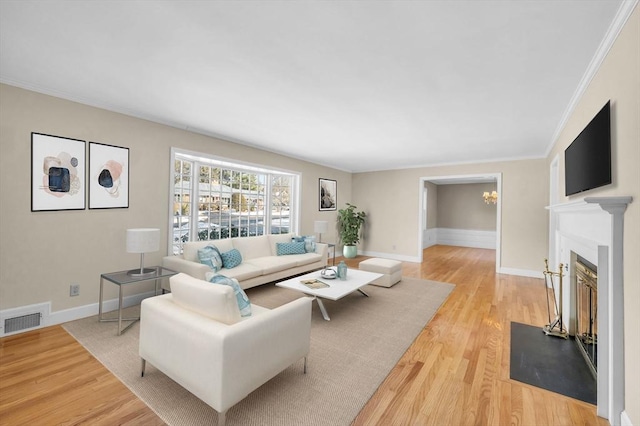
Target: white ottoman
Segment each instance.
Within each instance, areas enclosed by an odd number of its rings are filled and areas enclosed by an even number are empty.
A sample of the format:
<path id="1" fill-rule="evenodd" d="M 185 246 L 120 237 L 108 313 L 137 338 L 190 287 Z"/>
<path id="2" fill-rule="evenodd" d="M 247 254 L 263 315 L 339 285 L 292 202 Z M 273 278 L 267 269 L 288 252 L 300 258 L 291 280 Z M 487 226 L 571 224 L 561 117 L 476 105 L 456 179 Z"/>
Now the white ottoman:
<path id="1" fill-rule="evenodd" d="M 383 276 L 373 281 L 371 284 L 387 288 L 392 286 L 401 280 L 402 272 L 402 265 L 400 261 L 378 258 L 371 258 L 359 263 L 359 269 L 362 270 L 371 272 L 384 274 Z"/>

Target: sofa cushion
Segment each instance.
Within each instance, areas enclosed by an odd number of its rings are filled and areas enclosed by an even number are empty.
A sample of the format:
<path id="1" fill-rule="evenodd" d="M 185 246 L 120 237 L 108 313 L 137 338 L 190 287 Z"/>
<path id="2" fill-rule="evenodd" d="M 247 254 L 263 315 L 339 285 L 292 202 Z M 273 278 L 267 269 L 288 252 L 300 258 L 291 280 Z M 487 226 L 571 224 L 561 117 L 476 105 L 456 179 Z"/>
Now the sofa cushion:
<path id="1" fill-rule="evenodd" d="M 239 250 L 233 249 L 227 252 L 221 253 L 223 267 L 227 269 L 231 269 L 236 267 L 242 263 L 242 256 Z"/>
<path id="2" fill-rule="evenodd" d="M 223 275 L 211 273 L 207 273 L 207 280 L 211 283 L 222 285 L 226 285 L 232 287 L 234 291 L 240 312 L 242 317 L 251 316 L 251 305 L 249 299 L 244 291 L 240 286 L 237 279 L 229 278 Z"/>
<path id="3" fill-rule="evenodd" d="M 234 268 L 228 269 L 223 267 L 218 273 L 226 276 L 231 278 L 235 278 L 239 281 L 244 281 L 258 276 L 263 275 L 263 271 L 262 267 L 253 264 L 253 259 L 245 262 Z"/>
<path id="4" fill-rule="evenodd" d="M 220 252 L 214 245 L 208 245 L 198 250 L 198 256 L 200 263 L 205 264 L 211 268 L 215 272 L 219 271 L 222 268 L 223 264 Z"/>
<path id="5" fill-rule="evenodd" d="M 305 242 L 294 242 L 282 243 L 278 242 L 276 245 L 277 256 L 289 255 L 300 254 L 305 254 Z"/>
<path id="6" fill-rule="evenodd" d="M 226 324 L 234 324 L 242 319 L 237 301 L 232 287 L 220 285 L 212 285 L 205 281 L 195 278 L 183 273 L 178 274 L 170 277 L 170 283 L 173 299 L 175 303 L 185 308 L 204 316 Z"/>
<path id="7" fill-rule="evenodd" d="M 234 248 L 240 251 L 244 260 L 271 255 L 271 251 L 268 236 L 264 235 L 263 236 L 243 237 L 233 238 L 232 240 Z"/>
<path id="8" fill-rule="evenodd" d="M 270 256 L 259 258 L 252 259 L 248 261 L 250 263 L 261 270 L 263 275 L 269 274 L 293 268 L 297 266 L 297 259 L 298 255 L 291 255 L 289 256 Z"/>
<path id="9" fill-rule="evenodd" d="M 291 257 L 295 257 L 297 267 L 298 266 L 306 265 L 308 264 L 320 261 L 322 260 L 322 255 L 318 253 L 304 253 L 306 254 L 293 256 Z"/>

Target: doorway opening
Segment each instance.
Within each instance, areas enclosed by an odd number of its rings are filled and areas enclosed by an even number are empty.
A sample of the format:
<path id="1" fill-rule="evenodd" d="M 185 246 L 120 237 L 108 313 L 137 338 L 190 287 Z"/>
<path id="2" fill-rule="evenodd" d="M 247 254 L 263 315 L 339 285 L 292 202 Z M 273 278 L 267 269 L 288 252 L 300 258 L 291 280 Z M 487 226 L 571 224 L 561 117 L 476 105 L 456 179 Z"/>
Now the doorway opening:
<path id="1" fill-rule="evenodd" d="M 418 245 L 419 261 L 423 262 L 423 250 L 425 243 L 431 236 L 428 229 L 429 193 L 428 184 L 441 185 L 470 184 L 483 183 L 495 183 L 498 195 L 495 206 L 496 210 L 496 224 L 495 239 L 496 261 L 496 272 L 499 272 L 501 267 L 501 231 L 502 175 L 501 173 L 487 173 L 485 174 L 477 174 L 421 177 L 419 180 L 420 185 L 418 233 Z M 481 197 L 482 193 L 477 196 Z"/>

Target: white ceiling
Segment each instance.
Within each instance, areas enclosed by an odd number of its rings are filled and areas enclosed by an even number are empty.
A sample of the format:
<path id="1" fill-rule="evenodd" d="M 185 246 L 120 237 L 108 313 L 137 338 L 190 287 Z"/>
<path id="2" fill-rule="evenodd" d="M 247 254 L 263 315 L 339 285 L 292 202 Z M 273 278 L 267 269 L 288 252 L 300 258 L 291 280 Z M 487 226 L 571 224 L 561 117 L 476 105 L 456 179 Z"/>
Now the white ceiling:
<path id="1" fill-rule="evenodd" d="M 543 157 L 550 147 L 588 68 L 613 23 L 624 0 L 556 1 L 533 0 L 509 1 L 468 0 L 444 1 L 1 1 L 0 6 L 0 82 L 65 98 L 353 172 L 504 159 Z"/>

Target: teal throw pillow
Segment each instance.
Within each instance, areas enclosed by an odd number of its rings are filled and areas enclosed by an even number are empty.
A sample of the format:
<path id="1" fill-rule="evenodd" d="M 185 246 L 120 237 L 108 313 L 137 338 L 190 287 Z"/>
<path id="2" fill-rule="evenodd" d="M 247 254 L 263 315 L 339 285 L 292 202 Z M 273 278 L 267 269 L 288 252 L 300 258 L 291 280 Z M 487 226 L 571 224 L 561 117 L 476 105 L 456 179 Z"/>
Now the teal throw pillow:
<path id="1" fill-rule="evenodd" d="M 292 242 L 290 243 L 276 243 L 277 256 L 287 255 L 300 254 L 305 254 L 305 242 Z"/>
<path id="2" fill-rule="evenodd" d="M 237 249 L 233 249 L 229 251 L 221 254 L 223 267 L 229 269 L 233 268 L 241 264 L 242 260 L 241 253 Z"/>
<path id="3" fill-rule="evenodd" d="M 205 264 L 211 268 L 215 272 L 219 271 L 222 267 L 223 263 L 221 255 L 217 247 L 213 246 L 207 246 L 198 250 L 198 256 L 200 263 Z"/>
<path id="4" fill-rule="evenodd" d="M 233 288 L 241 315 L 244 317 L 251 316 L 251 305 L 249 300 L 246 294 L 237 281 L 237 280 L 227 277 L 223 275 L 213 275 L 209 280 L 211 283 L 223 285 L 227 285 Z"/>
<path id="5" fill-rule="evenodd" d="M 307 253 L 316 251 L 316 240 L 315 236 L 306 236 L 304 237 L 305 245 L 305 250 Z"/>
<path id="6" fill-rule="evenodd" d="M 305 237 L 303 236 L 293 236 L 292 238 L 292 242 L 303 242 L 305 241 Z"/>

